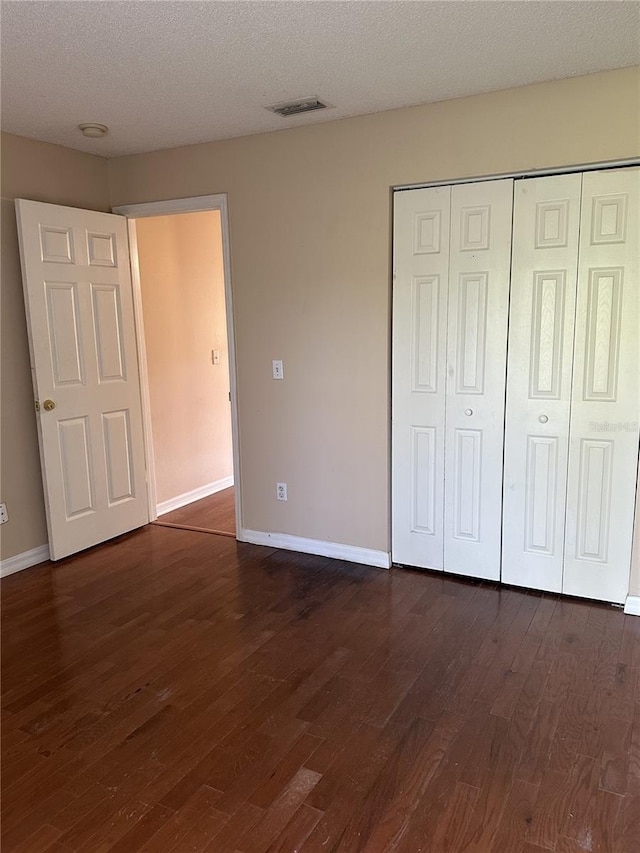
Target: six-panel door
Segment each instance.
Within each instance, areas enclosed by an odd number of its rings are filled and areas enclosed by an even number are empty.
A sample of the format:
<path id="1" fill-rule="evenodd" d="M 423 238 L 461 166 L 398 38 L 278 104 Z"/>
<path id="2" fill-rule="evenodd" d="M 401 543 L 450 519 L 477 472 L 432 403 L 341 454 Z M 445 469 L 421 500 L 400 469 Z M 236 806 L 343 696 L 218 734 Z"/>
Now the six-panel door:
<path id="1" fill-rule="evenodd" d="M 499 578 L 505 371 L 512 205 L 512 180 L 398 192 L 395 198 L 394 252 L 392 448 L 392 551 L 394 562 L 494 579 Z"/>
<path id="2" fill-rule="evenodd" d="M 40 407 L 37 416 L 51 558 L 57 559 L 145 524 L 148 520 L 140 391 L 125 218 L 115 215 L 20 200 L 16 204 L 34 388 Z"/>
<path id="3" fill-rule="evenodd" d="M 432 569 L 442 569 L 444 556 L 444 474 L 447 308 L 449 277 L 449 246 L 451 187 L 439 187 L 396 193 L 394 225 L 393 356 L 392 441 L 393 450 L 392 483 L 392 553 L 395 562 Z"/>
<path id="4" fill-rule="evenodd" d="M 640 420 L 640 168 L 591 172 L 583 174 L 582 206 L 570 432 L 563 593 L 623 603 L 627 596 L 632 544 Z"/>
<path id="5" fill-rule="evenodd" d="M 507 388 L 504 489 L 502 579 L 506 583 L 559 592 L 562 588 L 566 494 L 581 191 L 581 173 L 516 181 L 514 199 L 513 248 Z"/>
<path id="6" fill-rule="evenodd" d="M 445 424 L 445 468 L 444 563 L 445 571 L 489 579 L 500 579 L 503 438 L 504 429 L 505 373 L 511 246 L 513 180 L 507 180 L 455 185 L 452 189 L 451 211 Z"/>

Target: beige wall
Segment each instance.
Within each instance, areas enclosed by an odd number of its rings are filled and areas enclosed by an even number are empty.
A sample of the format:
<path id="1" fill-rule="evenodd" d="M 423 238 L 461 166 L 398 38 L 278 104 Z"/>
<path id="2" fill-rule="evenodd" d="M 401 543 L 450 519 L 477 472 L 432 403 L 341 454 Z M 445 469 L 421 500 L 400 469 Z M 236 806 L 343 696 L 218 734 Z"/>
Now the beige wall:
<path id="1" fill-rule="evenodd" d="M 216 211 L 203 212 L 139 219 L 136 223 L 150 395 L 158 504 L 233 475 L 223 262 L 220 212 Z M 220 365 L 212 365 L 211 350 L 220 350 Z"/>
<path id="2" fill-rule="evenodd" d="M 391 186 L 401 184 L 634 157 L 640 153 L 640 76 L 637 68 L 618 71 L 251 137 L 115 159 L 108 164 L 114 205 L 219 192 L 228 192 L 238 369 L 243 520 L 245 528 L 273 531 L 385 550 L 389 548 L 389 447 Z M 270 380 L 272 358 L 284 359 L 285 382 Z M 275 481 L 288 482 L 288 503 L 275 500 Z"/>
<path id="3" fill-rule="evenodd" d="M 2 134 L 1 283 L 1 344 L 0 499 L 7 504 L 10 520 L 0 528 L 0 556 L 7 558 L 47 543 L 47 538 L 26 328 L 13 199 L 18 197 L 74 206 L 106 210 L 110 209 L 107 176 L 107 161 L 102 158 L 49 144 Z"/>
<path id="4" fill-rule="evenodd" d="M 281 532 L 384 550 L 389 546 L 389 438 L 391 193 L 392 185 L 634 157 L 640 154 L 640 70 L 628 69 L 279 132 L 111 160 L 108 165 L 112 205 L 224 192 L 229 198 L 238 378 L 244 526 L 252 529 Z M 272 358 L 284 358 L 285 382 L 270 379 Z M 275 481 L 289 484 L 289 502 L 275 501 Z M 36 526 L 42 514 L 41 500 L 31 495 L 29 507 Z M 28 428 L 34 416 L 25 410 L 15 421 Z M 640 566 L 632 588 L 640 595 Z M 50 178 L 41 177 L 45 190 Z"/>

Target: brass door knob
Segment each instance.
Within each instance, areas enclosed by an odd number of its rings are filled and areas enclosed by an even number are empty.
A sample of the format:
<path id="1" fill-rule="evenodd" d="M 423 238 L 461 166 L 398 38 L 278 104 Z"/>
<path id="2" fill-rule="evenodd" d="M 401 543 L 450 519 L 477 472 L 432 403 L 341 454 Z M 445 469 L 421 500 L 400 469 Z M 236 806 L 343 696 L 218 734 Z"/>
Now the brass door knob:
<path id="1" fill-rule="evenodd" d="M 56 408 L 56 404 L 53 400 L 49 399 L 48 399 L 43 402 L 43 407 L 45 411 L 51 411 Z"/>

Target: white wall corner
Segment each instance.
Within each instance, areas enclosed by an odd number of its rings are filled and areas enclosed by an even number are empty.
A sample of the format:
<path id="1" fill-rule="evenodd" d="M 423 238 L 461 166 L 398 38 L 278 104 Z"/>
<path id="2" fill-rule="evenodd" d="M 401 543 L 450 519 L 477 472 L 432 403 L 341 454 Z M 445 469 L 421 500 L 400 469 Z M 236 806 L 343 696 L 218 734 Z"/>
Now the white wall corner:
<path id="1" fill-rule="evenodd" d="M 230 476 L 210 483 L 189 492 L 181 494 L 157 505 L 157 515 L 160 516 L 172 511 L 183 507 L 193 502 L 210 496 L 234 485 L 234 476 Z"/>
<path id="2" fill-rule="evenodd" d="M 387 552 L 327 541 L 309 539 L 292 535 L 244 529 L 240 529 L 237 536 L 238 540 L 243 542 L 322 556 L 387 569 L 391 568 L 391 555 Z"/>
<path id="3" fill-rule="evenodd" d="M 624 613 L 631 615 L 640 616 L 640 595 L 628 595 L 624 607 Z"/>
<path id="4" fill-rule="evenodd" d="M 48 544 L 33 549 L 16 555 L 7 559 L 0 561 L 0 577 L 4 577 L 49 560 L 50 556 Z"/>

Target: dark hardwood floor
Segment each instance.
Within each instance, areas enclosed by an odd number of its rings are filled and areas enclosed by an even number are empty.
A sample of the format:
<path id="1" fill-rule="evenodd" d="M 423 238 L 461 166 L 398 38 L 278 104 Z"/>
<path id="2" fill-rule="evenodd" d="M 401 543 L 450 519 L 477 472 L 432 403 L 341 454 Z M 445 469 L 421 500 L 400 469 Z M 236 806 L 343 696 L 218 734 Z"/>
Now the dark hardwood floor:
<path id="1" fill-rule="evenodd" d="M 235 502 L 235 488 L 231 487 L 213 495 L 199 500 L 159 517 L 156 524 L 180 527 L 199 530 L 205 532 L 220 533 L 235 537 L 236 533 Z"/>
<path id="2" fill-rule="evenodd" d="M 86 553 L 7 577 L 2 583 L 3 796 L 2 853 L 173 851 L 219 853 L 366 851 L 516 853 L 640 850 L 640 619 L 605 606 L 405 570 L 384 571 L 321 558 L 239 544 L 235 540 L 152 525 Z"/>

